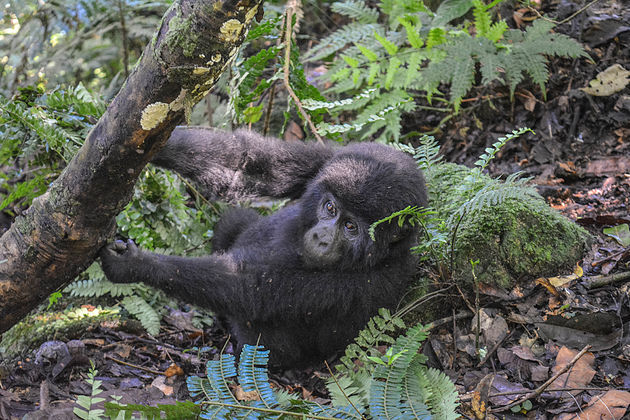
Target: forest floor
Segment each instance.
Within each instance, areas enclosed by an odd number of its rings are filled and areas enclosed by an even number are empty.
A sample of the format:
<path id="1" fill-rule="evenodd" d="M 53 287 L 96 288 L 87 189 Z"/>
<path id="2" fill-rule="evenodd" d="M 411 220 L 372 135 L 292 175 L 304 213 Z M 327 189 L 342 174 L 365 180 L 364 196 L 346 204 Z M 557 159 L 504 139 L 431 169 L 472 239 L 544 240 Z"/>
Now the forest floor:
<path id="1" fill-rule="evenodd" d="M 537 136 L 524 136 L 507 144 L 489 167 L 494 176 L 522 171 L 531 178 L 550 205 L 588 229 L 597 239 L 582 262 L 583 277 L 575 278 L 559 271 L 557 279 L 538 280 L 540 284 L 531 294 L 514 301 L 496 299 L 483 310 L 483 336 L 494 343 L 482 363 L 478 363 L 470 320 L 459 321 L 455 330 L 452 323 L 435 329 L 425 347 L 431 364 L 446 372 L 457 384 L 463 403 L 462 413 L 472 415 L 468 406 L 474 390 L 505 418 L 570 418 L 584 409 L 591 418 L 623 418 L 630 402 L 630 235 L 627 228 L 630 222 L 630 87 L 605 96 L 591 96 L 580 89 L 613 64 L 630 70 L 630 9 L 619 1 L 596 2 L 556 29 L 583 42 L 594 62 L 583 60 L 551 60 L 546 102 L 536 87 L 520 86 L 512 103 L 505 87 L 493 86 L 477 90 L 464 101 L 462 110 L 437 136 L 447 160 L 470 166 L 497 138 L 519 127 L 532 127 Z M 202 331 L 192 326 L 190 314 L 172 309 L 157 337 L 103 323 L 85 331 L 74 341 L 46 341 L 31 357 L 0 365 L 0 419 L 18 419 L 31 412 L 30 418 L 69 418 L 77 395 L 90 395 L 91 388 L 84 379 L 91 360 L 95 365 L 105 393 L 98 396 L 123 395 L 122 403 L 170 403 L 187 397 L 185 377 L 203 373 L 205 361 L 213 354 L 185 350 L 210 346 L 222 348 L 228 337 L 217 327 Z M 329 373 L 323 367 L 274 375 L 273 383 L 309 399 L 325 402 L 327 397 L 322 378 Z M 567 374 L 528 399 L 534 405 L 520 404 L 520 414 L 506 408 L 535 389 L 564 366 L 587 344 L 592 352 L 578 360 Z M 558 0 L 545 5 L 547 16 L 562 22 L 586 3 Z M 419 114 L 409 116 L 404 124 L 416 130 L 429 130 L 442 115 Z M 530 9 L 512 10 L 514 21 L 537 17 Z M 629 78 L 618 76 L 614 84 Z"/>

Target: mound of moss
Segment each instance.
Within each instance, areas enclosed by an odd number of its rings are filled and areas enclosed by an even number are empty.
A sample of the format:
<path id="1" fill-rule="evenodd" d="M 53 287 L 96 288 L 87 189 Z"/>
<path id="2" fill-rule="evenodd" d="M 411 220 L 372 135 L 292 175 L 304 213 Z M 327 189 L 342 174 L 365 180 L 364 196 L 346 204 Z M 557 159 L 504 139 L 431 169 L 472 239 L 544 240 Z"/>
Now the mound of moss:
<path id="1" fill-rule="evenodd" d="M 472 281 L 471 260 L 480 260 L 474 272 L 480 282 L 510 288 L 520 282 L 539 277 L 557 275 L 564 271 L 570 271 L 582 257 L 591 238 L 588 232 L 548 206 L 540 195 L 527 193 L 523 194 L 466 214 L 457 227 L 454 258 L 454 276 L 456 280 Z M 446 163 L 436 165 L 425 171 L 430 197 L 430 204 L 445 220 L 480 189 L 489 183 L 496 181 L 485 175 L 478 176 L 472 186 L 467 178 L 471 173 L 471 169 L 460 165 Z"/>

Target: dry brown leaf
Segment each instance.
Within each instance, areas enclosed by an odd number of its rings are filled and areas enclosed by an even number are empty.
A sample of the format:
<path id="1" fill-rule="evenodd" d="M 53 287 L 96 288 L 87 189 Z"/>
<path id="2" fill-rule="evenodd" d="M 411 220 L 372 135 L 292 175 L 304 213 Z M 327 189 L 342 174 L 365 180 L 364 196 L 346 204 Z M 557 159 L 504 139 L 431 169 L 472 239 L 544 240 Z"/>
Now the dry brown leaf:
<path id="1" fill-rule="evenodd" d="M 588 87 L 581 88 L 582 91 L 594 96 L 609 96 L 622 90 L 630 83 L 630 71 L 627 71 L 624 67 L 619 64 L 614 64 L 603 71 L 596 76 L 596 79 L 591 80 Z"/>
<path id="2" fill-rule="evenodd" d="M 593 353 L 588 352 L 581 357 L 569 371 L 561 375 L 549 386 L 549 390 L 565 388 L 584 388 L 590 383 L 596 372 L 593 367 L 595 359 Z M 552 370 L 552 374 L 554 374 L 566 366 L 578 352 L 563 346 L 556 357 L 556 363 Z M 582 391 L 571 391 L 572 395 L 576 395 Z"/>
<path id="3" fill-rule="evenodd" d="M 132 346 L 123 343 L 119 343 L 115 348 L 114 353 L 121 357 L 121 358 L 125 359 L 129 357 L 133 348 Z"/>
<path id="4" fill-rule="evenodd" d="M 183 376 L 184 372 L 182 368 L 173 362 L 166 370 L 163 374 L 167 377 L 178 376 Z"/>
<path id="5" fill-rule="evenodd" d="M 578 412 L 569 414 L 564 414 L 558 417 L 557 420 L 598 419 L 601 420 L 614 420 L 621 419 L 627 411 L 630 401 L 630 392 L 615 390 L 611 390 L 606 392 L 602 397 L 595 396 L 586 408 Z"/>
<path id="6" fill-rule="evenodd" d="M 168 385 L 167 386 L 165 382 L 167 377 L 163 376 L 157 376 L 153 381 L 151 385 L 152 386 L 160 390 L 165 396 L 169 396 L 172 395 L 174 390 L 172 386 Z"/>
<path id="7" fill-rule="evenodd" d="M 260 397 L 257 391 L 244 391 L 242 387 L 239 384 L 234 390 L 234 394 L 236 398 L 240 401 L 259 401 Z"/>

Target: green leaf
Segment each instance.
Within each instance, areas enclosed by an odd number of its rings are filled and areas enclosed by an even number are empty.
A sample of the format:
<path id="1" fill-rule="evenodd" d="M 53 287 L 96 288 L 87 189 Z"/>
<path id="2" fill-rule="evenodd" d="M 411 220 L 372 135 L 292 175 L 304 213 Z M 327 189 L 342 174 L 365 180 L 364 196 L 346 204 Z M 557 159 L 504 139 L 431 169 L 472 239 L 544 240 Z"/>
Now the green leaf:
<path id="1" fill-rule="evenodd" d="M 399 22 L 402 24 L 406 31 L 408 41 L 412 47 L 419 49 L 423 47 L 424 43 L 422 39 L 419 34 L 419 28 L 407 19 L 399 18 Z"/>
<path id="2" fill-rule="evenodd" d="M 604 234 L 614 239 L 621 245 L 625 247 L 630 247 L 630 229 L 628 224 L 622 224 L 611 227 L 603 229 Z"/>
<path id="3" fill-rule="evenodd" d="M 462 16 L 468 12 L 472 6 L 472 0 L 446 0 L 441 2 L 435 14 L 435 16 L 431 24 L 432 27 L 442 27 L 451 21 Z"/>
<path id="4" fill-rule="evenodd" d="M 368 48 L 362 45 L 358 44 L 355 43 L 355 45 L 361 52 L 369 61 L 374 62 L 378 60 L 378 55 L 374 52 Z"/>
<path id="5" fill-rule="evenodd" d="M 398 46 L 397 46 L 383 36 L 376 32 L 375 31 L 374 36 L 379 43 L 384 47 L 388 54 L 394 56 L 398 51 Z"/>
<path id="6" fill-rule="evenodd" d="M 252 124 L 259 121 L 263 114 L 263 103 L 258 106 L 251 106 L 247 108 L 243 111 L 244 118 L 244 122 L 248 124 Z"/>

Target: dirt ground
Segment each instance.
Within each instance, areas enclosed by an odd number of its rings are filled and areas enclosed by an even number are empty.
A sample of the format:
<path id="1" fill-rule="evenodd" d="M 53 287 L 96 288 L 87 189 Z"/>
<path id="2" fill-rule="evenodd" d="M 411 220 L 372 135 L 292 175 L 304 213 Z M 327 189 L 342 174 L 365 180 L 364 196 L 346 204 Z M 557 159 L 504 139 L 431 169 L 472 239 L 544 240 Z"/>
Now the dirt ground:
<path id="1" fill-rule="evenodd" d="M 622 418 L 630 403 L 630 243 L 621 229 L 616 240 L 607 228 L 630 224 L 630 87 L 605 96 L 593 96 L 581 90 L 607 68 L 617 65 L 630 70 L 630 7 L 622 1 L 597 1 L 584 11 L 585 1 L 557 0 L 542 3 L 544 15 L 557 21 L 568 20 L 555 29 L 583 42 L 593 61 L 553 59 L 549 64 L 551 75 L 545 102 L 538 88 L 526 83 L 518 87 L 514 102 L 510 102 L 507 88 L 499 85 L 476 89 L 463 103 L 463 110 L 436 138 L 441 141 L 447 160 L 472 166 L 477 157 L 500 136 L 522 126 L 532 128 L 537 136 L 527 135 L 507 144 L 489 167 L 494 176 L 522 171 L 531 178 L 550 205 L 588 229 L 597 239 L 582 262 L 583 277 L 557 273 L 557 279 L 542 279 L 532 293 L 517 300 L 489 299 L 482 315 L 484 339 L 489 343 L 487 357 L 480 363 L 476 360 L 470 318 L 435 329 L 425 347 L 431 364 L 447 372 L 456 383 L 462 397 L 462 413 L 472 419 L 471 399 L 475 391 L 505 418 L 571 418 L 580 409 L 590 411 L 591 418 Z M 29 413 L 30 418 L 70 418 L 76 396 L 91 393 L 85 375 L 92 361 L 95 365 L 105 393 L 100 396 L 122 395 L 124 403 L 167 403 L 187 397 L 185 377 L 203 372 L 205 362 L 216 350 L 203 351 L 207 345 L 221 349 L 228 338 L 217 326 L 203 331 L 192 327 L 189 313 L 172 310 L 158 337 L 152 338 L 130 325 L 102 324 L 89 329 L 72 341 L 48 341 L 28 357 L 0 363 L 0 419 L 18 419 Z M 272 377 L 277 386 L 325 402 L 326 394 L 321 377 L 328 375 L 323 368 L 280 373 Z M 441 115 L 421 114 L 409 116 L 405 122 L 410 129 L 431 129 Z M 539 17 L 530 9 L 504 8 L 504 16 L 510 16 L 511 24 Z M 543 382 L 569 364 L 573 373 L 559 376 L 557 381 L 524 399 L 527 390 L 537 390 Z M 571 364 L 571 359 L 589 343 L 591 352 Z M 507 407 L 521 399 L 520 412 Z"/>

